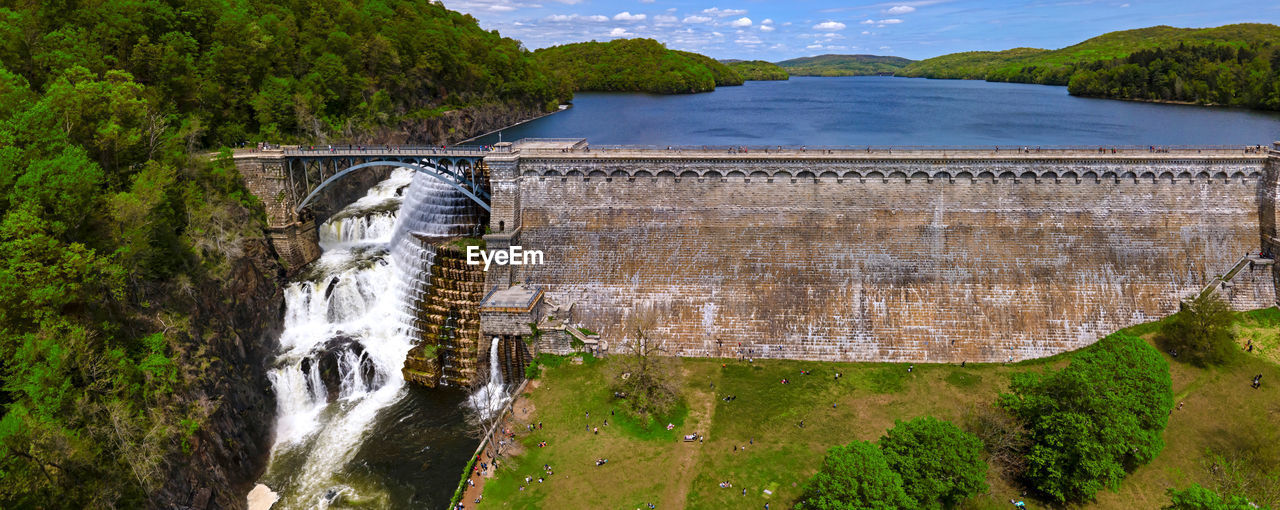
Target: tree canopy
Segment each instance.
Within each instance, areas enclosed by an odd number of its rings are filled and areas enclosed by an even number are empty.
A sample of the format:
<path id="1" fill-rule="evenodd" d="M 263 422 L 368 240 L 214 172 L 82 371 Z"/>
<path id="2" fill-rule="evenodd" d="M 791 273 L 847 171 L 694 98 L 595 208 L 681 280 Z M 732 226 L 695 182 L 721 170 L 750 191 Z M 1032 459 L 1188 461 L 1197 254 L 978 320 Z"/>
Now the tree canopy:
<path id="1" fill-rule="evenodd" d="M 1020 374 L 1013 379 L 1009 393 L 1001 395 L 999 403 L 1026 424 L 1031 441 L 1025 476 L 1029 485 L 1055 500 L 1079 502 L 1091 499 L 1101 488 L 1116 488 L 1129 469 L 1151 461 L 1163 448 L 1162 432 L 1173 404 L 1172 385 L 1168 364 L 1156 350 L 1139 338 L 1118 333 L 1109 336 L 1075 355 L 1068 366 L 1058 371 Z"/>
<path id="2" fill-rule="evenodd" d="M 1221 363 L 1227 360 L 1236 352 L 1237 347 L 1233 341 L 1231 326 L 1234 314 L 1226 303 L 1214 291 L 1198 295 L 1170 318 L 1168 323 L 1162 328 L 1158 340 L 1162 348 L 1178 353 L 1177 359 L 1184 360 L 1200 366 Z"/>
<path id="3" fill-rule="evenodd" d="M 891 468 L 881 450 L 871 442 L 855 441 L 849 444 L 829 449 L 820 469 L 810 480 L 796 506 L 799 510 L 841 510 L 868 509 L 885 510 L 914 507 L 915 503 L 904 491 L 901 476 Z"/>
<path id="4" fill-rule="evenodd" d="M 577 91 L 646 92 L 664 94 L 692 93 L 712 91 L 717 86 L 742 85 L 743 79 L 733 69 L 708 57 L 693 53 L 671 50 L 653 39 L 617 39 L 603 43 L 595 41 L 562 45 L 537 50 L 534 55 L 543 66 L 562 77 Z"/>
<path id="5" fill-rule="evenodd" d="M 902 477 L 904 491 L 922 508 L 952 508 L 970 496 L 986 490 L 987 464 L 982 460 L 983 444 L 977 437 L 962 430 L 950 422 L 938 420 L 931 417 L 920 417 L 905 422 L 899 421 L 881 438 L 879 445 L 890 467 Z"/>
<path id="6" fill-rule="evenodd" d="M 758 81 L 789 80 L 789 75 L 787 71 L 775 64 L 759 60 L 754 60 L 750 61 L 737 61 L 728 63 L 729 67 L 740 74 L 746 81 Z"/>

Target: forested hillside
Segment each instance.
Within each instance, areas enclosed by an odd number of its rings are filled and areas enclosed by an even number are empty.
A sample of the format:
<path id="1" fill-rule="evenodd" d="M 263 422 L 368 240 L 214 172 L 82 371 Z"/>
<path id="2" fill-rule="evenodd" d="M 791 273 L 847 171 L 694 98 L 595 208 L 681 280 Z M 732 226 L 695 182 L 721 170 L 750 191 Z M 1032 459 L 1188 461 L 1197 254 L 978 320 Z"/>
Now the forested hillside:
<path id="1" fill-rule="evenodd" d="M 842 55 L 828 54 L 811 57 L 805 57 L 781 61 L 776 64 L 794 76 L 823 76 L 827 77 L 850 76 L 869 76 L 891 74 L 914 61 L 900 57 L 869 55 Z"/>
<path id="2" fill-rule="evenodd" d="M 401 133 L 405 127 L 485 104 L 542 111 L 569 97 L 569 87 L 544 71 L 516 41 L 479 29 L 474 19 L 426 2 L 327 0 L 317 2 L 224 0 L 72 2 L 10 2 L 0 9 L 0 422 L 0 508 L 133 508 L 186 506 L 198 491 L 216 507 L 243 502 L 243 483 L 266 458 L 252 444 L 269 440 L 264 424 L 273 414 L 261 365 L 279 303 L 277 265 L 262 239 L 262 210 L 228 160 L 210 161 L 208 151 L 249 140 L 326 142 L 353 139 L 356 133 Z M 192 474 L 199 486 L 174 481 L 178 472 Z M 233 471 L 217 464 L 222 461 L 244 463 Z"/>
<path id="3" fill-rule="evenodd" d="M 1076 84 L 1069 89 L 1072 94 L 1125 99 L 1181 101 L 1280 110 L 1280 57 L 1280 27 L 1268 24 L 1237 24 L 1205 29 L 1192 29 L 1163 26 L 1108 33 L 1068 47 L 1052 51 L 1022 48 L 998 52 L 971 52 L 946 55 L 917 62 L 898 72 L 899 76 L 938 78 L 982 79 L 993 81 L 1063 85 Z"/>
<path id="4" fill-rule="evenodd" d="M 1034 56 L 1050 51 L 1036 48 L 1015 48 L 1010 50 L 996 51 L 977 51 L 949 54 L 914 62 L 895 72 L 896 76 L 929 78 L 936 79 L 968 79 L 985 80 L 994 68 L 1028 60 Z"/>
<path id="5" fill-rule="evenodd" d="M 756 60 L 750 61 L 738 61 L 728 62 L 728 66 L 740 74 L 745 80 L 752 81 L 760 81 L 785 80 L 789 79 L 789 73 L 785 70 L 775 64 L 766 61 Z"/>
<path id="6" fill-rule="evenodd" d="M 595 41 L 569 44 L 540 49 L 535 52 L 536 59 L 547 69 L 551 69 L 570 83 L 575 91 L 595 91 L 646 92 L 664 94 L 690 93 L 712 91 L 717 86 L 741 85 L 744 79 L 724 64 L 699 54 L 668 49 L 654 39 L 632 39 L 618 39 L 603 43 Z"/>

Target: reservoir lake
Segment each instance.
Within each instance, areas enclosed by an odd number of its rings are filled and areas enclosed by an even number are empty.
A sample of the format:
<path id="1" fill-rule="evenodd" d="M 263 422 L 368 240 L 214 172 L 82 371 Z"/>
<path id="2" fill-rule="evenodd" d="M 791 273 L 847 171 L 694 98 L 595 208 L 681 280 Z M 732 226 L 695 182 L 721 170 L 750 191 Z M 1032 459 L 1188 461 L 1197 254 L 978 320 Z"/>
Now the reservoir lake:
<path id="1" fill-rule="evenodd" d="M 1069 96 L 1066 87 L 963 80 L 937 80 L 888 77 L 793 77 L 787 81 L 750 81 L 742 86 L 718 87 L 714 92 L 684 95 L 661 95 L 626 93 L 578 93 L 568 110 L 501 131 L 503 141 L 529 137 L 586 138 L 591 144 L 668 145 L 993 145 L 1016 146 L 1059 145 L 1266 145 L 1280 138 L 1280 113 L 1204 106 L 1149 103 Z M 496 133 L 474 141 L 488 145 L 500 140 Z"/>

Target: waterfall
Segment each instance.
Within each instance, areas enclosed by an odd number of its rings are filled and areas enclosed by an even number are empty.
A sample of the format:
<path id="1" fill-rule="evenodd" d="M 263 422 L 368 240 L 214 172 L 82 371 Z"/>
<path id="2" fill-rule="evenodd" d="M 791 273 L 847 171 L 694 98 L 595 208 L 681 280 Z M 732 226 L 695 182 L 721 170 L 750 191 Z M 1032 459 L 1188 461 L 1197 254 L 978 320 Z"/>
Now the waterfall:
<path id="1" fill-rule="evenodd" d="M 504 408 L 509 398 L 506 391 L 499 361 L 499 349 L 500 341 L 498 337 L 493 337 L 490 350 L 489 371 L 489 379 L 487 384 L 478 388 L 469 398 L 468 402 L 471 407 L 479 411 L 486 416 L 499 412 Z"/>
<path id="2" fill-rule="evenodd" d="M 285 327 L 269 376 L 278 401 L 277 426 L 271 461 L 263 481 L 282 496 L 276 508 L 325 508 L 340 497 L 349 502 L 376 502 L 386 497 L 374 481 L 359 485 L 342 474 L 382 409 L 398 401 L 407 393 L 400 369 L 416 335 L 412 322 L 413 305 L 428 283 L 432 253 L 416 238 L 465 234 L 476 222 L 470 200 L 435 178 L 399 168 L 388 179 L 372 187 L 364 197 L 340 211 L 318 228 L 322 253 L 305 279 L 290 284 L 285 290 Z"/>

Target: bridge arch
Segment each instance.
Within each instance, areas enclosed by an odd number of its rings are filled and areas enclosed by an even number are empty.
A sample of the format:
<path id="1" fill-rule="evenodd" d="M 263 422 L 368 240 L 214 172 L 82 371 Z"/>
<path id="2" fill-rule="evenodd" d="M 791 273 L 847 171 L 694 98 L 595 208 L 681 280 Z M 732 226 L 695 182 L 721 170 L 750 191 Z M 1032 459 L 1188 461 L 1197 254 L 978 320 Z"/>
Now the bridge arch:
<path id="1" fill-rule="evenodd" d="M 353 172 L 367 168 L 388 166 L 412 169 L 416 171 L 433 177 L 449 185 L 459 191 L 488 212 L 492 212 L 489 202 L 491 196 L 475 183 L 465 179 L 459 174 L 441 165 L 426 161 L 412 163 L 390 160 L 381 160 L 354 165 L 336 173 L 316 186 L 295 208 L 295 213 L 299 212 L 312 202 L 324 189 Z M 470 191 L 463 183 L 472 185 Z"/>

